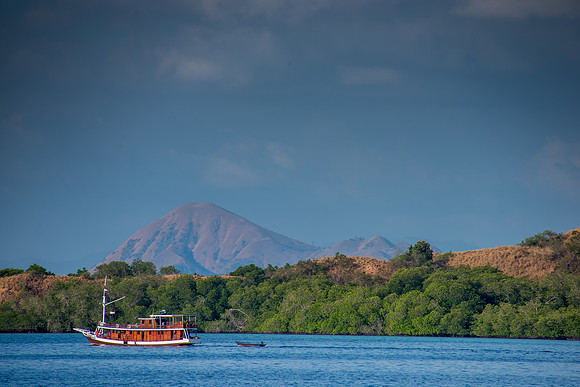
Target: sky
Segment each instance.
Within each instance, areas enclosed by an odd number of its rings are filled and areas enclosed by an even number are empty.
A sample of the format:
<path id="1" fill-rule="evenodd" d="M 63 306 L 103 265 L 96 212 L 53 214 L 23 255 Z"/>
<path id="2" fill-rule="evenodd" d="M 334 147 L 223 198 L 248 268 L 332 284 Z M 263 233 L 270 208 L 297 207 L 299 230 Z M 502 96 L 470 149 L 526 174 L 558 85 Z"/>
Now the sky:
<path id="1" fill-rule="evenodd" d="M 257 224 L 300 241 L 322 247 L 353 237 L 383 236 L 394 242 L 412 243 L 423 239 L 445 252 L 515 244 L 546 229 L 561 232 L 580 227 L 580 3 L 576 0 L 237 0 L 78 0 L 23 1 L 1 3 L 0 25 L 0 267 L 24 268 L 35 262 L 60 275 L 95 265 L 136 231 L 186 202 L 212 202 Z"/>

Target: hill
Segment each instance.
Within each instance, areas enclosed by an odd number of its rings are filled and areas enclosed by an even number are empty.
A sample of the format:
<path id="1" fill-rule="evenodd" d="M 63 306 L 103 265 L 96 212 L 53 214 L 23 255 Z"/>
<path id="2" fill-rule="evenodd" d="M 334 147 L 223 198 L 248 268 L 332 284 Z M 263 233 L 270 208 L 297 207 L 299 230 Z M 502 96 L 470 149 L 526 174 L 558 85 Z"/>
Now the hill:
<path id="1" fill-rule="evenodd" d="M 27 294 L 38 297 L 42 297 L 54 290 L 58 285 L 60 283 L 67 281 L 77 283 L 86 283 L 92 281 L 88 279 L 80 277 L 59 276 L 51 275 L 35 275 L 28 273 L 23 273 L 15 275 L 0 278 L 0 304 L 12 298 L 19 298 L 23 294 Z"/>
<path id="2" fill-rule="evenodd" d="M 465 265 L 471 267 L 488 266 L 495 267 L 506 274 L 517 277 L 526 277 L 532 279 L 540 279 L 551 273 L 556 269 L 557 263 L 552 259 L 553 255 L 553 251 L 548 248 L 521 246 L 504 246 L 500 247 L 458 252 L 454 252 L 448 260 L 448 265 L 454 267 Z"/>
<path id="3" fill-rule="evenodd" d="M 578 259 L 571 259 L 570 251 L 580 252 L 580 228 L 562 234 L 554 236 L 554 240 L 531 246 L 506 246 L 441 254 L 435 254 L 433 258 L 435 262 L 444 259 L 448 267 L 468 266 L 472 268 L 477 267 L 488 266 L 496 268 L 505 274 L 516 277 L 524 277 L 536 280 L 541 280 L 547 275 L 561 268 L 564 272 L 573 273 L 578 273 Z M 398 268 L 396 261 L 388 261 L 366 257 L 350 256 L 349 270 L 372 276 L 378 276 L 389 279 Z M 332 264 L 334 257 L 330 256 L 316 260 L 319 265 L 327 268 L 331 265 L 330 271 L 340 271 L 339 265 Z"/>

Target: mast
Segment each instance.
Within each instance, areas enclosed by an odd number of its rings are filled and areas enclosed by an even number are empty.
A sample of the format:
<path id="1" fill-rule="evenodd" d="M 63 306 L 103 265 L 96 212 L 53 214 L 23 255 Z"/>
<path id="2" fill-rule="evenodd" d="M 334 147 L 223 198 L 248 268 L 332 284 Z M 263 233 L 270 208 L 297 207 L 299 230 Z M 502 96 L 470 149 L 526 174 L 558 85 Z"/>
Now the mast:
<path id="1" fill-rule="evenodd" d="M 113 303 L 125 298 L 127 296 L 124 296 L 120 298 L 113 301 L 107 303 L 106 301 L 106 297 L 107 287 L 106 289 L 107 278 L 108 276 L 106 275 L 105 279 L 103 295 L 103 299 L 102 303 L 103 307 L 102 324 L 104 325 L 105 324 L 106 306 Z"/>
<path id="2" fill-rule="evenodd" d="M 107 287 L 106 289 L 107 278 L 108 276 L 106 275 L 104 284 L 103 297 L 102 304 L 103 308 L 102 317 L 102 321 L 101 321 L 104 325 L 105 321 L 105 317 L 106 311 L 105 312 L 106 306 L 106 297 Z"/>

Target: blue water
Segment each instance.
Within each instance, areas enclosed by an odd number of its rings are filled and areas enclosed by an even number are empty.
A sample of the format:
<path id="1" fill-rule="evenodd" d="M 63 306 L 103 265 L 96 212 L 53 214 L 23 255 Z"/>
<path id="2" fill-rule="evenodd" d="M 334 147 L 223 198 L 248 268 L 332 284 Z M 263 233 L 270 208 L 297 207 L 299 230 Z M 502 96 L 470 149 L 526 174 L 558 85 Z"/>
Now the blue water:
<path id="1" fill-rule="evenodd" d="M 510 386 L 535 385 L 580 386 L 580 341 L 517 340 L 405 337 L 362 337 L 340 336 L 203 334 L 200 346 L 155 348 L 90 346 L 82 334 L 0 334 L 0 386 L 44 385 L 134 385 L 141 384 L 180 385 L 189 384 L 218 386 L 227 385 L 348 385 L 371 386 L 394 385 L 492 385 Z M 267 348 L 242 348 L 235 345 L 235 341 L 265 341 Z"/>

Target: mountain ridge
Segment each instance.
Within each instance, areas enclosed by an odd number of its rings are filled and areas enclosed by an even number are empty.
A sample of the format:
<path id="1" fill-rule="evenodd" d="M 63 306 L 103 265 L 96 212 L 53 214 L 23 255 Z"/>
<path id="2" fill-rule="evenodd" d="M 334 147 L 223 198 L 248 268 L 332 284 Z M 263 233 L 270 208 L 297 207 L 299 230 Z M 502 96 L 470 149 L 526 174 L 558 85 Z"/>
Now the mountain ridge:
<path id="1" fill-rule="evenodd" d="M 224 274 L 238 267 L 252 263 L 264 267 L 269 265 L 282 266 L 288 263 L 293 264 L 301 260 L 314 259 L 335 254 L 337 252 L 348 255 L 363 255 L 383 259 L 388 259 L 398 254 L 409 245 L 402 243 L 394 244 L 387 239 L 377 235 L 367 239 L 355 238 L 339 242 L 323 249 L 288 237 L 265 228 L 212 203 L 199 203 L 191 202 L 178 207 L 156 220 L 141 228 L 97 265 L 114 261 L 123 261 L 130 264 L 136 259 L 153 262 L 157 267 L 173 265 L 184 273 L 196 273 L 204 275 Z"/>

